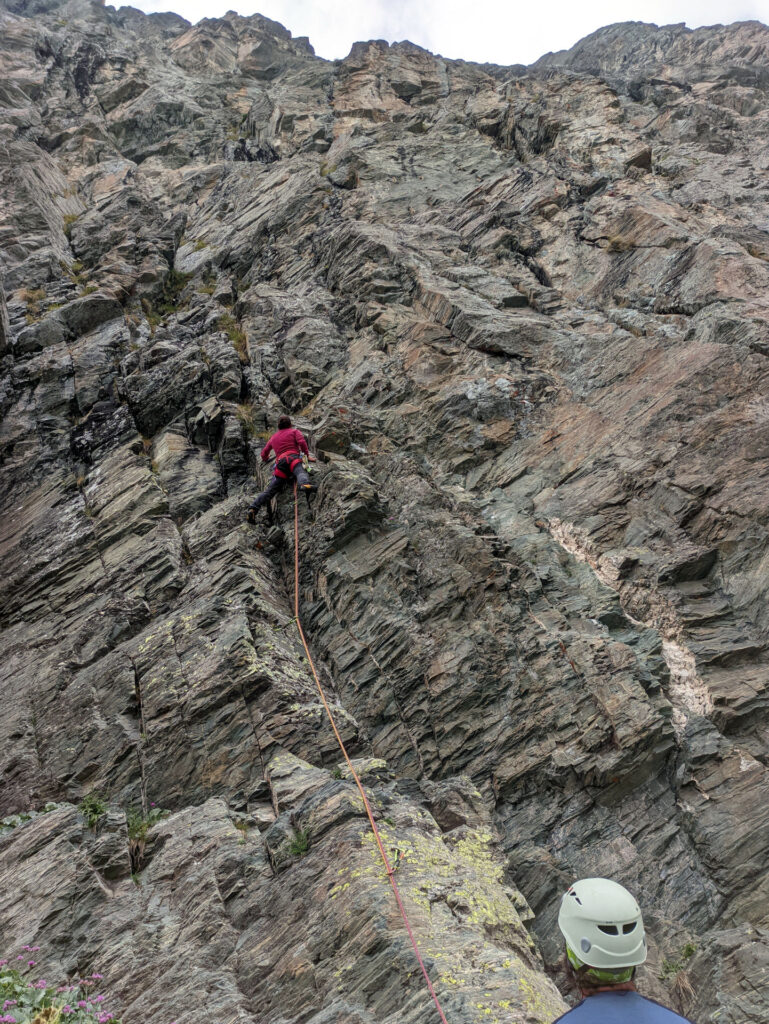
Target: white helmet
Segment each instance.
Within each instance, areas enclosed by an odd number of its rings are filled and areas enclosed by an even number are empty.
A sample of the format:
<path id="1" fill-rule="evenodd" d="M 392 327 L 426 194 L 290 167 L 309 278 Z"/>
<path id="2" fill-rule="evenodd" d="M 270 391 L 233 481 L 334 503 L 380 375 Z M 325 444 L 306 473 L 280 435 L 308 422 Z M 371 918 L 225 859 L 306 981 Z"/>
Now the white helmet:
<path id="1" fill-rule="evenodd" d="M 600 878 L 590 878 L 575 882 L 562 898 L 558 919 L 558 924 L 569 949 L 579 961 L 591 967 L 610 970 L 634 967 L 646 961 L 647 953 L 644 928 L 640 908 L 636 900 L 623 886 L 611 880 Z"/>

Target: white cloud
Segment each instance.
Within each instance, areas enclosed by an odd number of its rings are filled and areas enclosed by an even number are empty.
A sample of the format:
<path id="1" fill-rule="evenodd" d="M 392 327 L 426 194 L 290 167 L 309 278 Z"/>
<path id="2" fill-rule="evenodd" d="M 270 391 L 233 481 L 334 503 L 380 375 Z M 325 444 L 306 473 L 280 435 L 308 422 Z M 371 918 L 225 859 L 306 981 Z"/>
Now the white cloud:
<path id="1" fill-rule="evenodd" d="M 282 23 L 295 35 L 308 35 L 318 55 L 331 59 L 345 57 L 354 41 L 381 38 L 391 42 L 406 39 L 447 57 L 503 64 L 530 63 L 547 51 L 567 48 L 599 27 L 619 21 L 641 21 L 665 24 L 684 22 L 690 27 L 754 19 L 769 23 L 769 0 L 585 0 L 581 3 L 563 0 L 540 4 L 527 0 L 401 0 L 230 0 L 133 0 L 133 5 L 147 12 L 173 10 L 194 23 L 204 17 L 219 17 L 231 8 L 246 16 L 257 12 Z"/>

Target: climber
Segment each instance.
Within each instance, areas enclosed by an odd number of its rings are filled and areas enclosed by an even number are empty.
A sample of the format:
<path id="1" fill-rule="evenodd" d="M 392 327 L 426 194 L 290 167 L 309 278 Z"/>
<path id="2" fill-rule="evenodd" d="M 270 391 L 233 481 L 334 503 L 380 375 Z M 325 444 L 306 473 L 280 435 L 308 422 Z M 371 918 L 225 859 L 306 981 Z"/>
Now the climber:
<path id="1" fill-rule="evenodd" d="M 255 522 L 257 511 L 279 493 L 292 476 L 296 479 L 299 490 L 307 494 L 317 489 L 311 482 L 302 462 L 302 453 L 306 454 L 310 461 L 314 461 L 310 455 L 306 439 L 300 431 L 292 426 L 290 417 L 282 414 L 278 420 L 278 430 L 269 439 L 261 451 L 262 462 L 268 463 L 271 451 L 275 455 L 275 463 L 272 479 L 268 487 L 260 493 L 249 508 L 248 515 L 249 522 Z"/>
<path id="2" fill-rule="evenodd" d="M 571 1024 L 691 1024 L 687 1019 L 638 993 L 633 982 L 636 967 L 646 961 L 647 953 L 645 933 L 640 908 L 633 896 L 620 884 L 604 878 L 590 878 L 575 882 L 562 899 L 557 922 L 566 942 L 566 956 L 583 999 L 578 1005 L 557 1020 Z"/>

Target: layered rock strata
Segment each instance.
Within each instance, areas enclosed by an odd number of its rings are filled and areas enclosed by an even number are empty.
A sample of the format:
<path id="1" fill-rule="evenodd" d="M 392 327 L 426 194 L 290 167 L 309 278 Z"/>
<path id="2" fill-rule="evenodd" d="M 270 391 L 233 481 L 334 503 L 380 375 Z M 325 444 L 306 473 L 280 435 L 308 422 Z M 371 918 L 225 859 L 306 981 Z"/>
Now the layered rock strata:
<path id="1" fill-rule="evenodd" d="M 408 43 L 359 42 L 344 61 L 328 62 L 274 21 L 231 15 L 198 23 L 80 0 L 9 0 L 0 11 L 1 192 L 0 395 L 3 713 L 0 717 L 0 929 L 5 945 L 38 942 L 61 975 L 101 967 L 129 1023 L 209 1020 L 323 1024 L 431 1020 L 431 1010 L 354 788 L 342 766 L 293 626 L 291 523 L 286 500 L 275 529 L 247 527 L 243 512 L 265 478 L 257 453 L 280 411 L 290 412 L 318 452 L 318 499 L 301 513 L 301 597 L 307 633 L 351 751 L 360 764 L 430 971 L 450 1021 L 548 1022 L 562 1012 L 558 896 L 577 875 L 611 874 L 637 892 L 648 920 L 651 955 L 640 985 L 699 1021 L 763 1022 L 769 1005 L 767 494 L 769 214 L 763 176 L 769 108 L 769 30 L 756 22 L 709 29 L 616 25 L 526 69 L 447 61 Z M 90 820 L 79 808 L 87 796 L 107 808 Z"/>

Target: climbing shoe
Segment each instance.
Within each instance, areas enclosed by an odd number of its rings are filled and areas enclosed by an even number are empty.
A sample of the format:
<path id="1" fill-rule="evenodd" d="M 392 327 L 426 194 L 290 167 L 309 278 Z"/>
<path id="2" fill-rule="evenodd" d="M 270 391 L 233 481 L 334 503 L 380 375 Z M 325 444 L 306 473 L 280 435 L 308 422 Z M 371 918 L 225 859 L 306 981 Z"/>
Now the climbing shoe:
<path id="1" fill-rule="evenodd" d="M 306 484 L 302 484 L 300 488 L 303 492 L 308 494 L 317 491 L 317 485 L 310 483 Z"/>
<path id="2" fill-rule="evenodd" d="M 249 508 L 246 517 L 247 521 L 251 524 L 255 524 L 257 520 L 256 517 L 257 510 L 254 508 Z"/>

